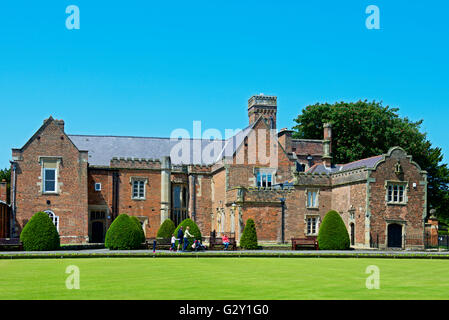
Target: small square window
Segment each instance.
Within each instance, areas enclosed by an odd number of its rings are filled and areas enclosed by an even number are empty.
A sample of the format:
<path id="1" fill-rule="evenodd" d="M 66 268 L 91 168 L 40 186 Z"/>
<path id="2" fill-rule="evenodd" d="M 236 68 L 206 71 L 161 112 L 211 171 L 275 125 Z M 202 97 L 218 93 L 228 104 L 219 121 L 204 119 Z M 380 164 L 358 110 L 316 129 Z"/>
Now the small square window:
<path id="1" fill-rule="evenodd" d="M 101 186 L 102 188 L 101 184 L 102 183 L 95 183 L 95 191 L 101 191 Z"/>

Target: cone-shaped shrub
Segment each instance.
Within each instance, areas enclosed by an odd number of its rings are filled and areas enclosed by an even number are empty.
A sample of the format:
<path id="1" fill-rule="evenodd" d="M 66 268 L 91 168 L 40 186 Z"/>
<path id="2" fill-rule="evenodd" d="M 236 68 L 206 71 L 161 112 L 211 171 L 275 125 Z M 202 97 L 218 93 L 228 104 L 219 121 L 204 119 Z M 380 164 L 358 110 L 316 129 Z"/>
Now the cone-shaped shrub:
<path id="1" fill-rule="evenodd" d="M 141 229 L 141 243 L 144 243 L 146 239 L 145 237 L 145 233 L 144 232 L 143 227 L 140 221 L 137 217 L 133 216 L 131 216 L 131 219 L 135 222 L 139 229 L 140 231 Z"/>
<path id="2" fill-rule="evenodd" d="M 331 209 L 325 216 L 320 226 L 318 236 L 318 244 L 320 250 L 345 250 L 350 248 L 350 240 L 348 232 L 344 223 L 339 213 Z"/>
<path id="3" fill-rule="evenodd" d="M 161 225 L 157 233 L 157 237 L 160 238 L 168 239 L 171 238 L 171 237 L 174 232 L 176 228 L 174 222 L 170 219 L 166 219 Z"/>
<path id="4" fill-rule="evenodd" d="M 56 228 L 48 214 L 44 212 L 38 212 L 30 219 L 21 232 L 20 239 L 23 244 L 24 251 L 46 251 L 55 250 L 59 249 L 60 245 L 60 238 Z"/>
<path id="5" fill-rule="evenodd" d="M 245 249 L 258 249 L 257 233 L 256 230 L 255 224 L 253 219 L 248 219 L 245 226 L 243 233 L 240 240 L 240 247 L 244 248 Z"/>
<path id="6" fill-rule="evenodd" d="M 184 233 L 188 225 L 190 228 L 189 233 L 193 235 L 195 237 L 193 238 L 189 237 L 189 244 L 187 247 L 188 250 L 191 250 L 195 239 L 200 240 L 202 240 L 202 236 L 199 228 L 196 223 L 192 220 L 188 218 L 187 218 L 180 223 L 173 233 L 174 233 L 176 238 L 177 236 L 178 231 L 181 226 L 183 227 L 183 231 Z M 176 246 L 178 245 L 178 241 L 176 241 Z"/>
<path id="7" fill-rule="evenodd" d="M 121 214 L 113 221 L 106 234 L 105 241 L 105 246 L 111 250 L 121 250 L 138 249 L 142 243 L 142 228 L 136 224 L 137 223 L 126 214 Z"/>

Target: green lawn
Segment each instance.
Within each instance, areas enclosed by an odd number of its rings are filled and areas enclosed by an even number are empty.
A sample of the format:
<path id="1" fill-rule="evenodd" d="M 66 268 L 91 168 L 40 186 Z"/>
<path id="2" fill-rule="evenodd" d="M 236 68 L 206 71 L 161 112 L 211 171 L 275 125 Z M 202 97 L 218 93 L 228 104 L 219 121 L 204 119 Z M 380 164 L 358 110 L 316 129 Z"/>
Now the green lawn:
<path id="1" fill-rule="evenodd" d="M 0 260 L 0 299 L 445 299 L 449 298 L 449 260 L 379 259 L 287 258 L 108 258 L 79 259 L 58 259 Z M 365 287 L 366 275 L 365 270 L 368 265 L 376 265 L 380 270 L 380 290 L 370 290 Z M 77 265 L 80 270 L 80 290 L 67 290 L 65 283 L 68 276 L 65 272 L 68 265 Z"/>

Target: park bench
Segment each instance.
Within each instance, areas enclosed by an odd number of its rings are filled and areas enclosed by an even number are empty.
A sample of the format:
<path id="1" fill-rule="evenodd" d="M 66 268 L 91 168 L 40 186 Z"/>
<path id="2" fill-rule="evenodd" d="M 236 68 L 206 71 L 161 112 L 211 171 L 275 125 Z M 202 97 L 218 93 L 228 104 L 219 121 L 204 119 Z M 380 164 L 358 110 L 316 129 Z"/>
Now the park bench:
<path id="1" fill-rule="evenodd" d="M 210 238 L 209 250 L 214 250 L 218 247 L 220 247 L 224 248 L 222 237 L 216 237 L 214 233 L 212 231 Z M 229 244 L 228 248 L 234 250 L 236 250 L 237 246 L 235 238 L 235 236 L 228 236 L 229 242 Z"/>
<path id="2" fill-rule="evenodd" d="M 19 250 L 23 250 L 23 246 L 21 240 L 20 242 L 20 238 L 0 238 L 0 248 L 1 250 L 6 249 L 16 248 Z"/>
<path id="3" fill-rule="evenodd" d="M 171 246 L 171 241 L 170 239 L 160 238 L 147 238 L 145 242 L 145 245 L 147 249 L 152 250 L 153 248 L 153 243 L 155 239 L 156 241 L 156 249 L 166 249 L 168 250 Z"/>
<path id="4" fill-rule="evenodd" d="M 292 250 L 296 250 L 297 247 L 304 247 L 313 248 L 316 250 L 318 250 L 318 245 L 317 238 L 315 237 L 305 237 L 301 238 L 293 238 L 291 239 L 292 243 Z"/>

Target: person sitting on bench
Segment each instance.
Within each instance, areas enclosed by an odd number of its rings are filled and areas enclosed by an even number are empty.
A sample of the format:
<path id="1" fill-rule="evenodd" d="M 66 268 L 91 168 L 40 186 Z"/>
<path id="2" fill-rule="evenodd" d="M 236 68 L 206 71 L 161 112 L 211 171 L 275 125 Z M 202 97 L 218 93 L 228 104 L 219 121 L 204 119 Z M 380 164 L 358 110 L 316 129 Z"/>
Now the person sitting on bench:
<path id="1" fill-rule="evenodd" d="M 229 239 L 226 235 L 225 233 L 222 238 L 222 242 L 224 245 L 224 250 L 227 250 L 230 243 Z"/>

